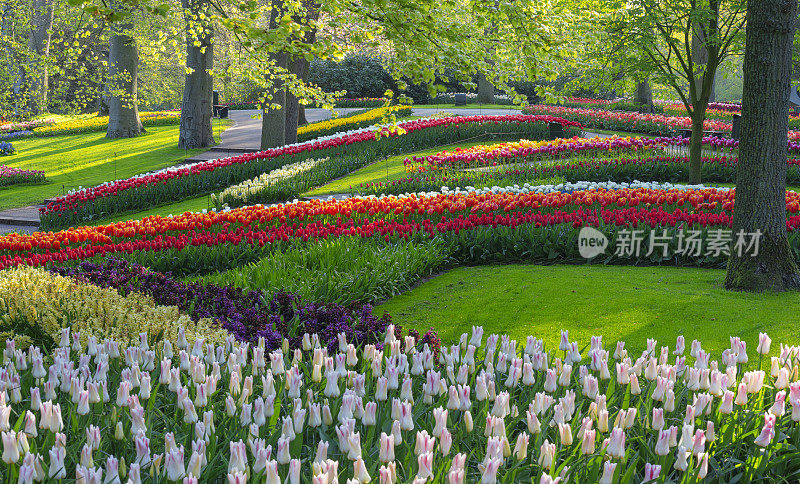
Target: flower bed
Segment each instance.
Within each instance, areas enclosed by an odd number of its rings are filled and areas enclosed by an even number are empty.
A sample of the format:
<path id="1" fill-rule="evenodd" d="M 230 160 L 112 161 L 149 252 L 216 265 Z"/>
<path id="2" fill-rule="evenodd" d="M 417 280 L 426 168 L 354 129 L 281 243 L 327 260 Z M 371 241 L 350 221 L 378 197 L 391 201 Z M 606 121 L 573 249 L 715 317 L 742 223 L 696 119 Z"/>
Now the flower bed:
<path id="1" fill-rule="evenodd" d="M 528 114 L 550 115 L 557 116 L 580 123 L 584 126 L 592 128 L 639 133 L 644 133 L 662 136 L 675 136 L 685 129 L 691 129 L 691 119 L 687 117 L 682 117 L 626 112 L 621 112 L 542 105 L 530 105 L 522 111 Z M 731 123 L 707 119 L 704 124 L 704 130 L 721 131 L 731 131 Z M 791 140 L 800 138 L 800 132 L 790 136 Z"/>
<path id="2" fill-rule="evenodd" d="M 579 124 L 548 116 L 482 116 L 454 117 L 409 121 L 398 124 L 398 129 L 382 128 L 381 137 L 377 139 L 374 131 L 367 129 L 255 153 L 197 163 L 192 165 L 168 169 L 110 182 L 91 188 L 79 190 L 58 198 L 40 210 L 41 229 L 67 227 L 130 210 L 151 207 L 230 186 L 255 177 L 302 158 L 315 157 L 329 157 L 336 162 L 336 170 L 328 173 L 328 177 L 341 176 L 376 160 L 399 153 L 414 151 L 491 132 L 501 134 L 514 133 L 520 136 L 538 139 L 548 137 L 548 122 L 561 122 L 568 136 L 581 129 Z"/>
<path id="3" fill-rule="evenodd" d="M 34 136 L 41 137 L 59 136 L 91 132 L 105 131 L 108 127 L 109 117 L 97 117 L 77 119 L 60 123 L 50 126 L 44 126 L 33 129 Z M 167 111 L 163 112 L 140 112 L 140 119 L 143 126 L 148 127 L 154 126 L 175 125 L 179 124 L 180 120 L 180 112 Z"/>
<path id="4" fill-rule="evenodd" d="M 37 120 L 18 122 L 10 122 L 0 123 L 0 134 L 5 134 L 23 131 L 29 131 L 39 127 L 48 126 L 54 124 L 56 120 L 50 119 L 37 119 Z"/>
<path id="5" fill-rule="evenodd" d="M 0 156 L 12 155 L 16 152 L 12 144 L 6 141 L 0 141 Z"/>
<path id="6" fill-rule="evenodd" d="M 363 113 L 352 116 L 344 116 L 308 124 L 298 128 L 297 133 L 298 142 L 302 142 L 325 136 L 329 136 L 340 132 L 372 126 L 386 119 L 390 116 L 404 117 L 410 115 L 412 111 L 411 106 L 391 106 L 373 109 Z"/>
<path id="7" fill-rule="evenodd" d="M 37 170 L 27 170 L 0 165 L 0 186 L 6 186 L 24 183 L 43 183 L 46 181 L 45 172 Z"/>
<path id="8" fill-rule="evenodd" d="M 158 270 L 173 270 L 188 273 L 227 269 L 262 257 L 270 252 L 276 244 L 348 236 L 398 241 L 440 238 L 457 263 L 470 263 L 491 261 L 570 262 L 584 260 L 578 253 L 577 240 L 579 229 L 584 226 L 596 227 L 611 240 L 639 225 L 661 228 L 673 236 L 670 255 L 652 254 L 608 254 L 606 262 L 688 265 L 719 268 L 727 263 L 726 253 L 703 254 L 683 253 L 676 250 L 676 234 L 682 230 L 696 230 L 706 238 L 731 226 L 734 192 L 729 190 L 632 188 L 609 190 L 588 186 L 570 193 L 535 193 L 513 190 L 505 193 L 467 192 L 420 196 L 351 199 L 340 201 L 310 201 L 268 207 L 254 206 L 219 213 L 191 214 L 165 218 L 155 217 L 103 226 L 77 228 L 55 233 L 24 235 L 12 234 L 0 238 L 0 267 L 27 264 L 34 266 L 84 260 L 117 254 Z M 787 227 L 791 246 L 796 253 L 800 248 L 800 193 L 786 192 Z"/>
<path id="9" fill-rule="evenodd" d="M 143 331 L 155 338 L 177 338 L 180 326 L 186 328 L 191 337 L 200 336 L 219 343 L 224 340 L 224 332 L 214 328 L 211 320 L 207 318 L 196 318 L 194 322 L 180 312 L 174 301 L 162 305 L 154 302 L 151 298 L 136 294 L 122 296 L 114 289 L 102 288 L 49 273 L 41 269 L 29 268 L 15 268 L 0 272 L 0 336 L 4 338 L 12 336 L 27 344 L 31 343 L 51 349 L 62 337 L 62 331 L 70 327 L 84 345 L 90 336 L 101 342 L 105 338 L 114 338 L 124 346 L 138 342 L 138 334 Z"/>
<path id="10" fill-rule="evenodd" d="M 372 315 L 372 306 L 366 305 L 350 308 L 335 304 L 320 304 L 313 302 L 306 302 L 296 295 L 280 291 L 273 294 L 266 294 L 259 290 L 244 291 L 236 287 L 194 283 L 185 283 L 166 274 L 151 271 L 139 265 L 120 260 L 108 259 L 101 264 L 83 263 L 73 268 L 55 267 L 53 271 L 59 274 L 72 277 L 105 287 L 112 287 L 127 295 L 140 294 L 151 298 L 158 304 L 178 307 L 195 321 L 213 321 L 241 341 L 256 343 L 263 338 L 268 350 L 281 349 L 283 339 L 287 338 L 292 348 L 301 347 L 301 335 L 306 332 L 318 333 L 322 344 L 335 349 L 338 333 L 347 333 L 349 341 L 358 344 L 377 343 L 390 319 L 387 315 L 380 319 Z"/>
<path id="11" fill-rule="evenodd" d="M 706 118 L 709 119 L 725 121 L 732 121 L 735 115 L 741 115 L 741 104 L 710 103 L 706 112 Z M 687 116 L 686 110 L 683 104 L 673 104 L 664 107 L 664 113 L 671 116 Z M 789 114 L 788 122 L 790 130 L 800 130 L 800 115 L 795 115 Z M 794 135 L 794 139 L 797 139 L 797 135 Z"/>
<path id="12" fill-rule="evenodd" d="M 535 142 L 524 140 L 443 152 L 429 156 L 408 158 L 404 160 L 408 177 L 387 183 L 369 183 L 350 188 L 354 194 L 397 194 L 409 192 L 426 191 L 440 187 L 486 186 L 503 182 L 507 184 L 532 182 L 553 177 L 561 177 L 567 181 L 609 181 L 627 182 L 638 180 L 685 182 L 689 177 L 689 161 L 684 149 L 690 140 L 683 138 L 612 138 L 573 139 Z M 705 138 L 703 142 L 705 156 L 702 160 L 702 179 L 708 182 L 735 182 L 738 141 L 729 139 Z M 800 143 L 788 142 L 788 151 L 792 158 L 788 159 L 787 183 L 800 185 L 800 160 L 795 158 L 800 152 Z"/>
<path id="13" fill-rule="evenodd" d="M 308 172 L 322 163 L 330 160 L 330 157 L 320 159 L 309 159 L 289 164 L 258 177 L 227 188 L 218 194 L 211 194 L 211 202 L 220 210 L 225 206 L 233 208 L 250 204 L 267 203 L 278 200 L 286 200 L 296 195 L 299 191 L 295 189 L 286 190 L 280 182 L 291 179 L 293 183 L 302 183 L 302 179 Z"/>
<path id="14" fill-rule="evenodd" d="M 680 335 L 672 348 L 650 339 L 642 354 L 619 341 L 608 350 L 600 337 L 593 337 L 588 347 L 570 340 L 565 330 L 557 349 L 530 335 L 523 344 L 475 327 L 452 346 L 443 345 L 437 358 L 435 344 L 413 336 L 398 338 L 390 325 L 382 344 L 357 347 L 342 333 L 336 348 L 319 348 L 317 335 L 302 334 L 302 348 L 270 351 L 265 346 L 178 339 L 151 346 L 146 340 L 120 354 L 114 342 L 87 345 L 67 339 L 52 353 L 38 348 L 18 349 L 12 340 L 6 343 L 5 397 L 0 406 L 4 474 L 22 482 L 74 478 L 79 482 L 223 482 L 314 483 L 424 482 L 437 478 L 455 484 L 471 482 L 678 482 L 708 479 L 719 482 L 780 480 L 794 472 L 795 442 L 800 436 L 800 381 L 795 381 L 798 347 L 782 345 L 771 359 L 772 341 L 761 333 L 757 346 L 735 337 L 718 360 L 703 350 L 699 340 L 688 345 Z"/>
<path id="15" fill-rule="evenodd" d="M 29 136 L 33 134 L 33 131 L 27 130 L 23 130 L 19 131 L 15 131 L 7 133 L 0 134 L 0 140 L 7 141 L 5 140 L 10 140 L 18 138 L 24 138 Z"/>

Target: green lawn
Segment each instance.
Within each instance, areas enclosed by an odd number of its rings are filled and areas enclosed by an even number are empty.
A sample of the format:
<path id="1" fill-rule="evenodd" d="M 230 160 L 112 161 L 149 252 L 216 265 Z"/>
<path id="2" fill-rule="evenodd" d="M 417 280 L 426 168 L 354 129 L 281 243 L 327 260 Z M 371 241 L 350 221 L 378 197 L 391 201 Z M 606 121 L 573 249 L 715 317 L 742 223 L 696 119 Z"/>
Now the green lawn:
<path id="1" fill-rule="evenodd" d="M 394 322 L 423 331 L 435 327 L 445 343 L 455 343 L 462 332 L 469 332 L 472 325 L 482 325 L 487 333 L 506 333 L 523 345 L 528 334 L 544 339 L 548 348 L 557 348 L 560 329 L 569 329 L 570 340 L 578 342 L 580 347 L 588 346 L 591 335 L 603 335 L 606 349 L 613 350 L 616 340 L 624 340 L 634 355 L 645 347 L 647 338 L 655 338 L 659 344 L 674 347 L 676 336 L 683 333 L 688 346 L 694 338 L 700 340 L 704 349 L 713 351 L 715 359 L 729 344 L 729 335 L 746 338 L 750 359 L 757 357 L 755 353 L 759 331 L 766 332 L 773 338 L 773 350 L 781 343 L 800 344 L 796 309 L 800 303 L 800 292 L 753 294 L 728 292 L 723 289 L 724 271 L 673 267 L 634 267 L 591 265 L 567 266 L 508 265 L 501 266 L 462 267 L 437 277 L 376 307 L 376 315 L 388 311 Z"/>
<path id="2" fill-rule="evenodd" d="M 105 139 L 105 132 L 98 132 L 75 135 L 43 138 L 30 138 L 11 141 L 18 154 L 2 158 L 2 163 L 8 166 L 26 169 L 44 170 L 49 183 L 38 185 L 22 185 L 0 188 L 0 210 L 40 203 L 47 198 L 60 195 L 79 186 L 90 187 L 115 179 L 123 178 L 173 165 L 188 157 L 207 150 L 181 150 L 177 148 L 178 126 L 147 127 L 148 133 L 136 138 L 112 140 Z"/>
<path id="3" fill-rule="evenodd" d="M 187 212 L 199 212 L 203 210 L 212 208 L 214 204 L 210 204 L 210 195 L 203 195 L 170 204 L 143 211 L 118 215 L 112 218 L 99 221 L 93 225 L 101 225 L 131 220 L 139 220 L 152 215 L 159 215 L 163 216 L 174 215 L 179 215 Z"/>

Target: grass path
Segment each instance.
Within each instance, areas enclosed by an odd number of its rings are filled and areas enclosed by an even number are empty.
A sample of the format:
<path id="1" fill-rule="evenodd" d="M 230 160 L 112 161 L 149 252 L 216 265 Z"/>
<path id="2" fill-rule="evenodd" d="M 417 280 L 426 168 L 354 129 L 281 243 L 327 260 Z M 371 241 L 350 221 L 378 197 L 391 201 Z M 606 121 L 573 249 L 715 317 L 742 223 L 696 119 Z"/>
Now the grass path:
<path id="1" fill-rule="evenodd" d="M 444 341 L 458 341 L 459 335 L 474 325 L 483 325 L 487 333 L 507 334 L 524 346 L 526 335 L 544 338 L 548 348 L 557 348 L 560 329 L 569 329 L 570 340 L 578 342 L 580 347 L 588 346 L 591 335 L 603 335 L 606 349 L 613 350 L 616 340 L 624 340 L 633 354 L 644 349 L 648 338 L 655 338 L 659 344 L 674 347 L 676 335 L 683 334 L 688 344 L 694 339 L 700 340 L 707 351 L 713 351 L 715 359 L 729 344 L 729 335 L 746 338 L 750 358 L 756 358 L 755 350 L 759 331 L 767 332 L 777 343 L 798 344 L 796 307 L 800 304 L 800 292 L 752 294 L 725 291 L 722 286 L 725 271 L 689 268 L 582 265 L 576 266 L 496 265 L 475 267 L 461 267 L 433 279 L 376 307 L 376 315 L 388 311 L 396 323 L 423 331 L 435 327 Z"/>

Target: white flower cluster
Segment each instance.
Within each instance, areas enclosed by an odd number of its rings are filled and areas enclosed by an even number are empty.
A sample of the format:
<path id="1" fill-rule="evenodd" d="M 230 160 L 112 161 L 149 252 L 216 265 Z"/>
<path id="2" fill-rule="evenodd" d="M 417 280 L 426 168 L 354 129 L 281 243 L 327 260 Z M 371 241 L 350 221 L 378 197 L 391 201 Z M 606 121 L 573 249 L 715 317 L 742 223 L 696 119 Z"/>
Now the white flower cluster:
<path id="1" fill-rule="evenodd" d="M 212 194 L 211 199 L 213 204 L 233 204 L 240 205 L 245 204 L 251 199 L 257 199 L 262 192 L 268 187 L 272 186 L 280 182 L 303 174 L 311 170 L 317 166 L 331 159 L 327 157 L 318 159 L 309 159 L 285 165 L 260 176 L 246 181 L 240 184 L 229 187 L 218 194 Z"/>
<path id="2" fill-rule="evenodd" d="M 769 359 L 771 340 L 765 333 L 758 336 L 758 368 L 749 369 L 746 341 L 734 337 L 718 362 L 695 339 L 688 350 L 680 335 L 673 351 L 651 339 L 640 356 L 629 354 L 623 341 L 617 342 L 613 352 L 606 350 L 601 337 L 592 337 L 585 357 L 564 331 L 557 352 L 547 352 L 543 341 L 529 335 L 523 345 L 506 336 L 488 335 L 478 326 L 452 346 L 431 347 L 410 336 L 398 339 L 389 325 L 383 345 L 358 348 L 341 332 L 335 354 L 320 344 L 319 336 L 304 334 L 299 347 L 291 351 L 288 342 L 270 352 L 262 339 L 252 348 L 231 338 L 218 347 L 199 337 L 192 345 L 181 332 L 176 342 L 166 341 L 155 351 L 144 333 L 139 345 L 121 349 L 112 340 L 101 343 L 90 337 L 86 347 L 65 328 L 59 346 L 49 353 L 33 346 L 23 351 L 7 340 L 0 375 L 0 426 L 4 475 L 18 475 L 22 484 L 72 477 L 84 484 L 139 484 L 148 475 L 157 482 L 300 483 L 367 483 L 376 475 L 381 484 L 443 482 L 450 484 L 512 482 L 649 482 L 660 477 L 672 482 L 701 479 L 713 472 L 728 479 L 742 470 L 737 463 L 762 461 L 762 448 L 778 463 L 797 456 L 789 436 L 797 435 L 800 418 L 800 381 L 790 381 L 797 376 L 800 348 L 781 345 L 779 355 Z"/>
<path id="3" fill-rule="evenodd" d="M 527 183 L 523 185 L 499 186 L 480 188 L 469 186 L 462 188 L 458 187 L 454 189 L 444 186 L 438 191 L 407 193 L 399 195 L 367 195 L 359 196 L 355 198 L 375 198 L 394 197 L 401 198 L 414 197 L 418 198 L 443 195 L 476 193 L 481 195 L 486 194 L 512 193 L 517 194 L 540 193 L 551 193 L 558 192 L 567 193 L 584 190 L 599 189 L 613 190 L 642 188 L 658 190 L 697 190 L 713 188 L 717 190 L 726 191 L 732 189 L 727 187 L 711 187 L 703 185 L 688 185 L 667 183 L 634 181 L 630 183 L 623 182 L 619 183 L 610 181 L 606 182 L 596 182 L 581 181 L 573 183 L 568 182 L 556 185 L 532 185 Z"/>

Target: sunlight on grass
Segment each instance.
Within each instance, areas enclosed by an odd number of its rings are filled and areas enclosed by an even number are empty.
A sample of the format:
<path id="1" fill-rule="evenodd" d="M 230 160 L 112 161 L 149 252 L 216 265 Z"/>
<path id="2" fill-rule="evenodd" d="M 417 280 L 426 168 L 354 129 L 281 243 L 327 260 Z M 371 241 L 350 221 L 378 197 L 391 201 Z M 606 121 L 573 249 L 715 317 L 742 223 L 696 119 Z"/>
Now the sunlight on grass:
<path id="1" fill-rule="evenodd" d="M 45 171 L 48 182 L 40 185 L 18 185 L 0 189 L 0 210 L 40 203 L 47 198 L 61 195 L 71 189 L 94 186 L 116 179 L 124 178 L 174 165 L 195 154 L 203 152 L 207 149 L 187 150 L 177 149 L 179 126 L 147 127 L 147 134 L 135 138 L 111 140 L 105 138 L 105 132 L 97 132 L 74 135 L 43 138 L 29 138 L 13 141 L 18 154 L 3 159 L 3 164 L 12 167 Z M 220 132 L 215 124 L 215 133 L 218 140 Z M 232 123 L 226 120 L 225 127 Z"/>
<path id="2" fill-rule="evenodd" d="M 593 265 L 563 266 L 508 265 L 459 268 L 431 280 L 376 307 L 376 315 L 388 311 L 395 323 L 422 331 L 435 326 L 444 340 L 456 341 L 462 332 L 469 331 L 472 325 L 483 325 L 488 333 L 505 333 L 523 343 L 528 334 L 544 339 L 550 348 L 558 344 L 559 330 L 569 328 L 571 340 L 578 341 L 581 347 L 588 344 L 591 335 L 603 335 L 607 349 L 618 340 L 625 340 L 630 348 L 639 351 L 645 347 L 647 338 L 655 338 L 662 345 L 674 345 L 677 334 L 684 334 L 688 344 L 694 339 L 701 340 L 704 349 L 718 354 L 729 345 L 729 336 L 740 336 L 747 340 L 748 347 L 755 348 L 759 331 L 766 331 L 774 339 L 790 344 L 800 343 L 794 320 L 800 293 L 745 294 L 726 291 L 722 286 L 724 270 L 664 267 L 629 267 Z"/>

